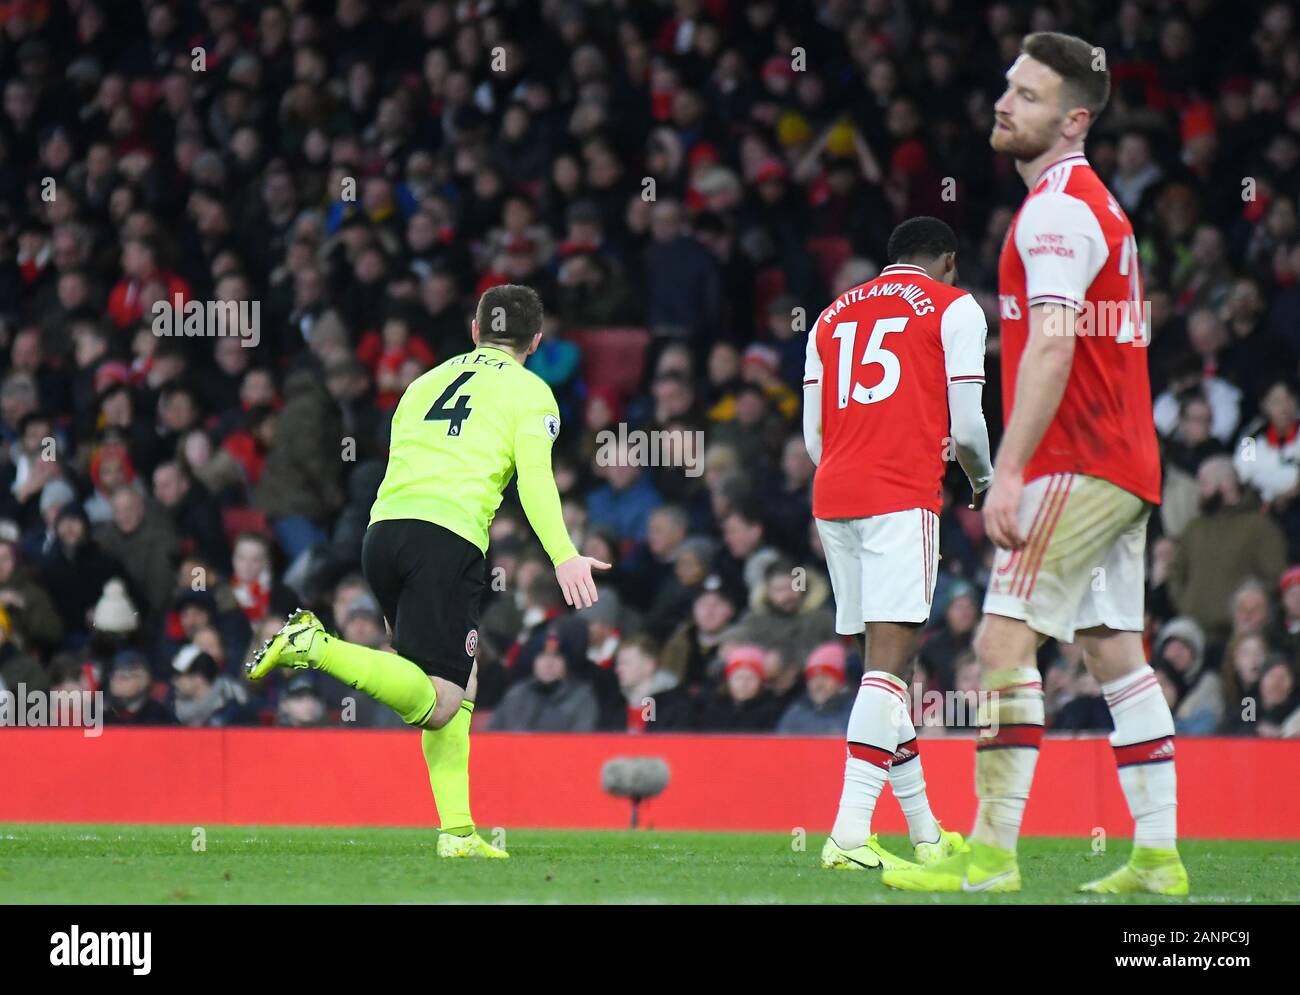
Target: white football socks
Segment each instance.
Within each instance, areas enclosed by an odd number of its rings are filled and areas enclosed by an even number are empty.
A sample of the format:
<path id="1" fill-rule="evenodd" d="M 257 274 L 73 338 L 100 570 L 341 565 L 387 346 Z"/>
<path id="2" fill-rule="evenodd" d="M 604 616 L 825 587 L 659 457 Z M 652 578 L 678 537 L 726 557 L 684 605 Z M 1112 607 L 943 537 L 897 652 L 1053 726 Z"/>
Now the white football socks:
<path id="1" fill-rule="evenodd" d="M 940 830 L 929 805 L 923 771 L 915 729 L 910 716 L 904 707 L 903 714 L 904 722 L 900 730 L 900 742 L 892 759 L 890 770 L 890 784 L 908 823 L 909 837 L 913 845 L 922 842 L 939 842 Z"/>
<path id="2" fill-rule="evenodd" d="M 1137 671 L 1101 686 L 1114 724 L 1110 740 L 1114 750 L 1120 782 L 1134 822 L 1134 847 L 1174 849 L 1176 845 L 1176 774 L 1174 758 L 1174 720 L 1152 668 L 1145 664 Z"/>
<path id="3" fill-rule="evenodd" d="M 842 849 L 853 849 L 863 844 L 871 834 L 871 820 L 877 800 L 884 786 L 890 779 L 890 766 L 899 744 L 903 722 L 907 721 L 906 710 L 907 685 L 898 677 L 881 671 L 869 671 L 863 678 L 848 723 L 848 741 L 843 790 L 831 838 Z"/>

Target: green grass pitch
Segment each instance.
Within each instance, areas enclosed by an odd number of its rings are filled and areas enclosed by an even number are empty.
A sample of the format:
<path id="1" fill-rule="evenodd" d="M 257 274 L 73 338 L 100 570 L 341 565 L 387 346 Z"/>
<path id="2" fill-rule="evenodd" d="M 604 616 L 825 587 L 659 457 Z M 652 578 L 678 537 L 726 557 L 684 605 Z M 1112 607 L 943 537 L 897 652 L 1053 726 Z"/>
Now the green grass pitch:
<path id="1" fill-rule="evenodd" d="M 788 835 L 759 833 L 507 831 L 510 861 L 437 860 L 432 830 L 207 827 L 204 851 L 195 853 L 192 826 L 0 824 L 0 904 L 19 903 L 743 903 L 1105 903 L 1133 901 L 1076 894 L 1075 886 L 1118 865 L 1127 856 L 1128 842 L 1114 842 L 1107 854 L 1094 855 L 1088 839 L 1033 838 L 1022 841 L 1020 853 L 1025 889 L 1018 895 L 912 895 L 885 890 L 874 872 L 823 871 L 817 864 L 823 836 L 810 834 L 801 852 Z M 1193 882 L 1190 900 L 1148 899 L 1157 902 L 1300 902 L 1300 842 L 1186 841 L 1181 848 Z M 883 839 L 899 853 L 908 852 L 900 838 Z"/>

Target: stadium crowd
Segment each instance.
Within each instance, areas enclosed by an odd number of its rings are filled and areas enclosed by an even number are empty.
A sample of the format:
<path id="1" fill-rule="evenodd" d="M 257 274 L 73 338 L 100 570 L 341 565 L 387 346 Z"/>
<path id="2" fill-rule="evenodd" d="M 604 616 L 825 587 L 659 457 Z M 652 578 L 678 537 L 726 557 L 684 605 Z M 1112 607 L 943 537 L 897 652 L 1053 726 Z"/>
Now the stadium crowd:
<path id="1" fill-rule="evenodd" d="M 0 1 L 0 437 L 0 684 L 105 691 L 117 722 L 400 725 L 390 712 L 311 671 L 249 686 L 241 663 L 302 602 L 351 641 L 385 646 L 385 623 L 359 572 L 359 545 L 384 464 L 388 420 L 404 386 L 430 366 L 470 347 L 469 315 L 485 287 L 526 282 L 544 296 L 548 334 L 529 364 L 556 391 L 564 421 L 553 459 L 569 528 L 582 551 L 614 563 L 595 608 L 571 613 L 512 496 L 494 521 L 478 652 L 481 722 L 505 730 L 683 730 L 842 734 L 861 665 L 860 648 L 836 637 L 822 554 L 810 518 L 811 465 L 798 429 L 805 330 L 835 293 L 877 275 L 892 226 L 917 213 L 944 217 L 962 237 L 958 274 L 989 315 L 988 425 L 1000 430 L 996 258 L 1024 184 L 986 142 L 1003 75 L 1027 30 L 1068 30 L 1103 46 L 1115 91 L 1087 151 L 1137 229 L 1150 318 L 1152 390 L 1164 457 L 1164 502 L 1149 532 L 1148 649 L 1183 734 L 1300 735 L 1300 429 L 1295 381 L 1300 350 L 1300 28 L 1288 3 L 958 3 L 953 0 L 608 0 L 67 1 Z M 915 680 L 917 691 L 975 690 L 979 671 L 970 649 L 991 551 L 955 463 L 946 486 L 941 577 Z M 1042 651 L 1050 730 L 1106 730 L 1110 716 L 1073 647 L 1048 643 Z M 156 323 L 157 304 L 248 302 L 222 336 Z M 704 445 L 690 465 L 650 465 L 600 433 L 621 428 Z M 934 713 L 922 735 L 975 722 Z"/>

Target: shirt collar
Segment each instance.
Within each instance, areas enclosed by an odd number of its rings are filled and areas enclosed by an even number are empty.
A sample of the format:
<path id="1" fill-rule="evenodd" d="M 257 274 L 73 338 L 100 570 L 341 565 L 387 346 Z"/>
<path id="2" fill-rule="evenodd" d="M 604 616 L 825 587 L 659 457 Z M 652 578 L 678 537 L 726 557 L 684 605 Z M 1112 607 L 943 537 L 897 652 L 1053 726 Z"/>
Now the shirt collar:
<path id="1" fill-rule="evenodd" d="M 1065 164 L 1090 166 L 1086 156 L 1081 150 L 1070 152 L 1054 161 L 1043 169 L 1030 187 L 1031 190 L 1038 185 L 1050 170 L 1060 165 Z"/>
<path id="2" fill-rule="evenodd" d="M 516 365 L 522 365 L 510 350 L 503 346 L 492 344 L 481 344 L 476 347 L 476 351 L 490 350 L 503 356 L 510 362 Z"/>
<path id="3" fill-rule="evenodd" d="M 885 267 L 881 272 L 880 276 L 889 275 L 919 275 L 928 276 L 927 272 L 920 266 L 911 264 L 892 264 Z"/>

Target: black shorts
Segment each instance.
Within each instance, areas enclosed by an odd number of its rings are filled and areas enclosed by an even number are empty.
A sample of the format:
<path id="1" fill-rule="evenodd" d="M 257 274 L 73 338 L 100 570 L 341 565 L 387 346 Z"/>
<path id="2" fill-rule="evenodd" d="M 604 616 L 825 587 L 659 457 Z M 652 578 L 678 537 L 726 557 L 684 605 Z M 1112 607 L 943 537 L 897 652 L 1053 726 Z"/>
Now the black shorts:
<path id="1" fill-rule="evenodd" d="M 392 631 L 392 645 L 396 652 L 420 666 L 428 675 L 440 677 L 465 688 L 471 675 L 478 638 L 477 628 L 486 570 L 484 554 L 472 543 L 441 526 L 421 520 L 403 519 L 376 522 L 368 528 L 363 539 L 362 564 L 365 577 L 375 594 Z"/>

